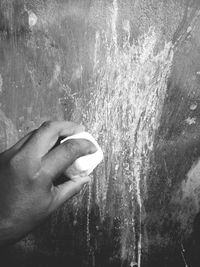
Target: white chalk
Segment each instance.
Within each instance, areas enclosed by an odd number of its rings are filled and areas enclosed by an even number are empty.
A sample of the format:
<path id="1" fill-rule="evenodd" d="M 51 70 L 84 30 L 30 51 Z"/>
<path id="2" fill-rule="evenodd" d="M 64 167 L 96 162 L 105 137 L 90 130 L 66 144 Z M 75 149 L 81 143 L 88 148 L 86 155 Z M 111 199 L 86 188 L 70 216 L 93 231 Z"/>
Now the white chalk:
<path id="1" fill-rule="evenodd" d="M 76 160 L 74 162 L 65 172 L 65 173 L 70 179 L 88 176 L 97 166 L 103 159 L 103 153 L 99 145 L 98 144 L 92 136 L 92 135 L 86 132 L 82 132 L 68 137 L 62 140 L 61 143 L 71 139 L 84 139 L 88 140 L 94 144 L 96 146 L 97 150 L 96 152 L 79 158 Z"/>

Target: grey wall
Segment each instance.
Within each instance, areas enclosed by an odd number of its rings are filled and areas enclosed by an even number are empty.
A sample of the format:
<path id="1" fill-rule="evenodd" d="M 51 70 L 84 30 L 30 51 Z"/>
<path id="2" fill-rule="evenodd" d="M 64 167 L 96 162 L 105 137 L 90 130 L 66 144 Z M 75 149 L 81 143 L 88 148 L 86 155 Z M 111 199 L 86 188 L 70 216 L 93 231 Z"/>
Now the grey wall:
<path id="1" fill-rule="evenodd" d="M 46 0 L 28 1 L 0 0 L 0 147 L 1 151 L 10 146 L 26 133 L 37 127 L 45 120 L 71 120 L 85 124 L 88 130 L 96 137 L 104 152 L 105 161 L 94 171 L 92 184 L 79 195 L 62 207 L 37 229 L 23 240 L 2 252 L 1 260 L 6 262 L 7 266 L 71 266 L 96 266 L 101 267 L 112 266 L 165 267 L 200 266 L 199 252 L 200 248 L 200 217 L 199 213 L 200 197 L 200 164 L 198 160 L 200 153 L 200 3 L 196 0 L 146 0 L 70 0 Z"/>

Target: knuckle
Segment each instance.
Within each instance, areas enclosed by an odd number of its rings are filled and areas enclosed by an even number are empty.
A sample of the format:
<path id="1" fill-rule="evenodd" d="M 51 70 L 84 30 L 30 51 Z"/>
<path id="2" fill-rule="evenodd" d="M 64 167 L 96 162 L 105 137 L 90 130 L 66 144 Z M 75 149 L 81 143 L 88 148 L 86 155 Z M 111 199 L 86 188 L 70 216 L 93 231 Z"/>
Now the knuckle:
<path id="1" fill-rule="evenodd" d="M 50 120 L 43 122 L 41 126 L 42 129 L 44 129 L 52 127 L 52 126 L 54 122 Z"/>
<path id="2" fill-rule="evenodd" d="M 19 165 L 20 159 L 20 155 L 18 154 L 16 154 L 11 157 L 10 158 L 8 162 L 10 167 L 13 169 L 14 169 Z"/>

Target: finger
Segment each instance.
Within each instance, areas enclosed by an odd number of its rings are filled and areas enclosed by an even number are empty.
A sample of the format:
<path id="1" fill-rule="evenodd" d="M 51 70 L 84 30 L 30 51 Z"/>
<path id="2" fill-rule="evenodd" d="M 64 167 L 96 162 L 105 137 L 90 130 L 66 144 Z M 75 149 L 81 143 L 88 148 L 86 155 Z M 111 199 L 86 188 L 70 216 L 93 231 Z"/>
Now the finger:
<path id="1" fill-rule="evenodd" d="M 68 136 L 84 131 L 84 126 L 76 124 L 77 123 L 62 121 L 56 121 L 54 122 L 46 122 L 41 125 L 36 132 L 32 137 L 26 146 L 29 151 L 32 150 L 32 155 L 38 157 L 42 157 L 54 146 L 57 141 L 59 137 L 64 137 Z"/>
<path id="2" fill-rule="evenodd" d="M 27 134 L 14 145 L 7 150 L 5 152 L 5 156 L 8 156 L 9 157 L 14 155 L 22 149 L 23 147 L 28 141 L 31 137 L 36 131 L 37 130 L 34 130 L 32 131 Z"/>
<path id="3" fill-rule="evenodd" d="M 54 194 L 55 194 L 52 208 L 53 210 L 57 208 L 67 200 L 80 192 L 80 191 L 84 186 L 86 184 L 90 182 L 91 180 L 92 179 L 88 176 L 71 181 L 73 180 L 68 181 L 63 184 L 53 188 L 55 189 L 53 190 Z"/>
<path id="4" fill-rule="evenodd" d="M 97 150 L 94 144 L 87 140 L 83 139 L 69 139 L 58 146 L 45 155 L 42 160 L 42 169 L 50 181 L 53 181 L 61 175 L 77 158 L 90 154 L 94 153 Z"/>

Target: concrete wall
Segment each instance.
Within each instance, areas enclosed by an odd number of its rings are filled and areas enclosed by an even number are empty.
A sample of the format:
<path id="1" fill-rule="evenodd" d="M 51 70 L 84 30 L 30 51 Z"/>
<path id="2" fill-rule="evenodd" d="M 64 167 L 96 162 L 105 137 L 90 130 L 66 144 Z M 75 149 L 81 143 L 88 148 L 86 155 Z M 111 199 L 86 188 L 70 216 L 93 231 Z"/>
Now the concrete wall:
<path id="1" fill-rule="evenodd" d="M 94 171 L 92 184 L 79 195 L 62 207 L 37 229 L 22 241 L 7 249 L 1 253 L 8 266 L 37 267 L 53 266 L 140 267 L 165 267 L 200 266 L 200 216 L 198 215 L 200 207 L 200 164 L 198 160 L 200 152 L 200 0 L 133 0 L 39 0 L 35 1 L 9 0 L 0 0 L 0 146 L 1 152 L 23 136 L 46 120 L 71 120 L 84 124 L 100 143 L 105 155 L 105 161 Z"/>

